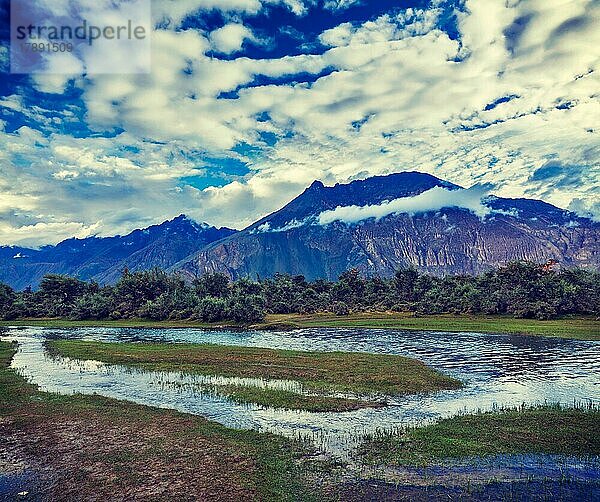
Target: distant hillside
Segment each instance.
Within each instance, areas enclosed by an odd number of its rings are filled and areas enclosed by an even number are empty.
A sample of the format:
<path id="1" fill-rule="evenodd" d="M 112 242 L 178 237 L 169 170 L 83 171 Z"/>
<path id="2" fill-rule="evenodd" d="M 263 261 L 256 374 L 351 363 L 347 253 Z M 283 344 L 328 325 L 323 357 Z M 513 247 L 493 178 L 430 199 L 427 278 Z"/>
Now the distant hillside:
<path id="1" fill-rule="evenodd" d="M 160 267 L 165 269 L 208 244 L 233 234 L 236 231 L 226 228 L 217 228 L 203 224 L 199 224 L 182 215 L 172 220 L 140 230 L 136 230 L 125 236 L 105 237 L 91 237 L 83 239 L 68 239 L 55 246 L 47 246 L 37 250 L 18 247 L 0 247 L 0 281 L 8 284 L 17 289 L 22 289 L 28 286 L 36 287 L 43 276 L 48 273 L 57 273 L 73 275 L 85 280 L 92 279 L 102 283 L 113 283 L 120 277 L 122 270 L 126 267 L 131 271 Z"/>
<path id="2" fill-rule="evenodd" d="M 413 266 L 422 271 L 435 274 L 460 273 L 475 274 L 513 260 L 530 260 L 538 262 L 555 259 L 563 266 L 599 267 L 600 261 L 600 224 L 540 201 L 525 199 L 506 199 L 489 196 L 482 198 L 475 193 L 427 174 L 413 172 L 381 176 L 328 187 L 316 181 L 300 195 L 280 210 L 260 220 L 243 231 L 210 245 L 171 267 L 193 277 L 208 271 L 223 271 L 233 278 L 246 276 L 265 277 L 281 272 L 304 275 L 309 279 L 322 278 L 335 279 L 345 270 L 355 267 L 367 274 L 391 275 L 398 267 Z"/>

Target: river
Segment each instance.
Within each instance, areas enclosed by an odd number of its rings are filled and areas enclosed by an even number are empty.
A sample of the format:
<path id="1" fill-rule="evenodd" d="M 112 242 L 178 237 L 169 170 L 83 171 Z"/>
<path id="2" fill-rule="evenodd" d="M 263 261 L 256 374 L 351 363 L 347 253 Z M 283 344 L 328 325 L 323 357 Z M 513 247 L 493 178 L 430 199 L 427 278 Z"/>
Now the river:
<path id="1" fill-rule="evenodd" d="M 288 331 L 252 331 L 176 329 L 91 328 L 61 329 L 17 327 L 0 329 L 2 340 L 15 340 L 20 344 L 11 366 L 43 391 L 67 394 L 77 393 L 101 395 L 199 415 L 231 427 L 273 432 L 294 438 L 307 438 L 323 450 L 345 457 L 366 433 L 375 433 L 406 425 L 419 425 L 454 414 L 523 404 L 600 402 L 600 344 L 594 342 L 541 337 L 493 334 L 364 329 L 300 329 Z M 174 372 L 148 372 L 91 361 L 81 361 L 51 356 L 45 351 L 44 340 L 64 338 L 113 342 L 136 341 L 157 341 L 173 343 L 212 343 L 284 349 L 327 351 L 354 351 L 403 355 L 416 358 L 439 370 L 465 382 L 463 389 L 391 399 L 385 408 L 329 413 L 294 411 L 235 404 L 207 389 L 206 384 L 226 382 L 217 377 L 190 376 Z M 297 389 L 298 382 L 284 381 L 246 380 L 242 384 Z"/>

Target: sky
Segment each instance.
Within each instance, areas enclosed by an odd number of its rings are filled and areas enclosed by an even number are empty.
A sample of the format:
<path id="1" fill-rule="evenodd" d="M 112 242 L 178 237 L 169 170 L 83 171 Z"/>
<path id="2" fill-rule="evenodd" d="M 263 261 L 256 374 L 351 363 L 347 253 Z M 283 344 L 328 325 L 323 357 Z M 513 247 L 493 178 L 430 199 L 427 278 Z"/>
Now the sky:
<path id="1" fill-rule="evenodd" d="M 453 1 L 355 0 L 156 0 L 152 6 L 152 63 L 150 74 L 110 74 L 90 73 L 13 75 L 9 73 L 9 2 L 0 0 L 0 245 L 41 246 L 74 236 L 113 235 L 154 224 L 184 213 L 198 221 L 241 229 L 285 204 L 317 179 L 328 185 L 401 171 L 424 171 L 461 186 L 490 185 L 498 196 L 537 198 L 600 220 L 600 2 L 593 0 L 478 0 Z"/>

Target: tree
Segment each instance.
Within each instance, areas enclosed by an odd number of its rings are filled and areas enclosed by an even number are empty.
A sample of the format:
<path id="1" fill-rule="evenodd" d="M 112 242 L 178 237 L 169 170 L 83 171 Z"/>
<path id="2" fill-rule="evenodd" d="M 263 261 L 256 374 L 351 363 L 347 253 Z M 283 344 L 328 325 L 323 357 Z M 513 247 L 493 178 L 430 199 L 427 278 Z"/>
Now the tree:
<path id="1" fill-rule="evenodd" d="M 148 302 L 153 302 L 166 292 L 173 292 L 185 288 L 185 282 L 178 275 L 170 275 L 156 268 L 151 270 L 124 273 L 115 286 L 114 293 L 115 312 L 111 313 L 113 317 L 122 318 L 142 317 L 147 314 L 158 315 L 158 308 L 169 308 L 167 299 L 163 298 L 154 306 L 148 305 Z"/>
<path id="2" fill-rule="evenodd" d="M 111 288 L 107 288 L 90 293 L 81 297 L 76 301 L 71 317 L 75 319 L 82 320 L 90 319 L 95 320 L 108 319 L 111 313 L 114 309 L 113 297 Z"/>
<path id="3" fill-rule="evenodd" d="M 579 313 L 583 314 L 600 315 L 600 272 L 586 270 L 579 268 L 562 270 L 558 276 L 562 287 L 562 293 L 559 308 L 560 314 L 574 314 Z"/>
<path id="4" fill-rule="evenodd" d="M 247 324 L 248 323 L 254 323 L 263 321 L 265 317 L 265 302 L 263 296 L 256 294 L 244 295 L 238 294 L 232 298 L 229 309 L 231 318 L 236 322 Z"/>
<path id="5" fill-rule="evenodd" d="M 341 301 L 337 301 L 332 303 L 331 309 L 334 314 L 338 316 L 344 316 L 349 315 L 350 311 L 350 309 L 347 303 Z"/>
<path id="6" fill-rule="evenodd" d="M 478 279 L 480 309 L 486 313 L 505 313 L 522 318 L 550 318 L 557 315 L 562 296 L 560 282 L 556 273 L 548 267 L 530 262 L 513 262 L 504 266 L 486 273 Z"/>
<path id="7" fill-rule="evenodd" d="M 337 301 L 344 302 L 357 308 L 359 308 L 364 304 L 365 280 L 362 278 L 358 269 L 354 268 L 347 271 L 341 274 L 337 282 L 334 286 L 332 292 L 332 300 Z"/>
<path id="8" fill-rule="evenodd" d="M 0 319 L 5 320 L 9 320 L 13 319 L 17 317 L 19 313 L 16 307 L 17 296 L 13 289 L 9 286 L 0 282 Z"/>
<path id="9" fill-rule="evenodd" d="M 208 322 L 215 322 L 227 319 L 228 313 L 227 302 L 222 298 L 207 296 L 200 301 L 195 311 L 197 317 L 203 321 Z"/>
<path id="10" fill-rule="evenodd" d="M 309 286 L 303 276 L 292 276 L 288 274 L 278 274 L 271 279 L 264 281 L 262 284 L 264 294 L 267 304 L 267 310 L 273 313 L 282 314 L 298 312 L 304 309 L 304 304 L 305 300 L 304 295 Z"/>
<path id="11" fill-rule="evenodd" d="M 53 274 L 44 277 L 37 292 L 28 288 L 21 292 L 15 292 L 8 285 L 0 284 L 0 318 L 9 319 L 28 316 L 92 319 L 145 317 L 157 320 L 199 318 L 208 322 L 231 319 L 245 324 L 264 320 L 265 312 L 288 313 L 310 313 L 327 310 L 343 316 L 354 310 L 391 308 L 426 313 L 473 313 L 508 314 L 518 317 L 545 319 L 568 314 L 600 315 L 600 272 L 581 269 L 556 270 L 551 266 L 525 262 L 515 262 L 477 276 L 450 276 L 440 277 L 419 273 L 413 269 L 399 269 L 392 279 L 378 277 L 362 278 L 356 269 L 345 272 L 335 284 L 321 279 L 308 283 L 302 275 L 279 274 L 260 283 L 246 278 L 231 283 L 224 274 L 206 274 L 189 285 L 180 276 L 157 269 L 137 272 L 126 271 L 114 287 L 102 287 L 94 282 L 88 283 L 72 277 Z"/>
<path id="12" fill-rule="evenodd" d="M 397 302 L 409 303 L 415 301 L 415 288 L 419 275 L 415 268 L 401 268 L 396 271 L 393 280 L 393 287 Z"/>
<path id="13" fill-rule="evenodd" d="M 375 276 L 367 279 L 365 286 L 364 301 L 365 305 L 370 309 L 376 310 L 387 309 L 391 307 L 394 303 L 391 293 L 390 282 L 380 277 Z"/>
<path id="14" fill-rule="evenodd" d="M 35 294 L 37 301 L 38 309 L 38 313 L 45 317 L 68 317 L 72 315 L 76 302 L 88 291 L 88 284 L 78 279 L 64 275 L 52 274 L 44 276 L 40 284 L 39 291 Z"/>
<path id="15" fill-rule="evenodd" d="M 198 278 L 195 279 L 193 283 L 195 291 L 199 298 L 211 297 L 225 299 L 230 295 L 231 286 L 229 278 L 225 274 L 219 273 L 207 273 Z"/>
<path id="16" fill-rule="evenodd" d="M 233 286 L 233 294 L 240 295 L 262 295 L 263 293 L 262 285 L 258 282 L 253 281 L 247 278 L 243 278 L 235 282 Z"/>

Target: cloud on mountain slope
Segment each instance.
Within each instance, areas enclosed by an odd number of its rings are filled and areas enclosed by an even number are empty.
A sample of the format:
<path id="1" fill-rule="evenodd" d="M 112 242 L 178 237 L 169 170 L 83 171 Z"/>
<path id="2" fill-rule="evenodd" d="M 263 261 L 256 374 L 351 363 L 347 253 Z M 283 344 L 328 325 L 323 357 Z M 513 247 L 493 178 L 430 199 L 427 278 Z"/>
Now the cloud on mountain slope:
<path id="1" fill-rule="evenodd" d="M 453 207 L 467 209 L 482 218 L 490 212 L 490 208 L 484 204 L 485 197 L 489 195 L 490 186 L 480 186 L 476 185 L 468 189 L 458 189 L 452 190 L 438 186 L 412 197 L 404 197 L 380 203 L 382 204 L 361 206 L 352 205 L 348 206 L 338 206 L 337 208 L 320 213 L 317 220 L 320 225 L 327 225 L 337 221 L 350 224 L 373 218 L 380 219 L 388 215 L 401 213 L 412 214 L 425 213 Z"/>

